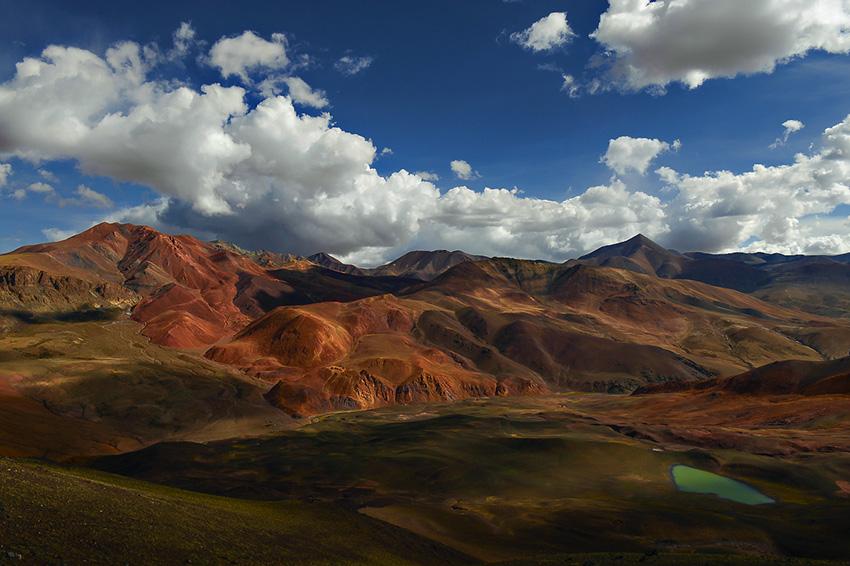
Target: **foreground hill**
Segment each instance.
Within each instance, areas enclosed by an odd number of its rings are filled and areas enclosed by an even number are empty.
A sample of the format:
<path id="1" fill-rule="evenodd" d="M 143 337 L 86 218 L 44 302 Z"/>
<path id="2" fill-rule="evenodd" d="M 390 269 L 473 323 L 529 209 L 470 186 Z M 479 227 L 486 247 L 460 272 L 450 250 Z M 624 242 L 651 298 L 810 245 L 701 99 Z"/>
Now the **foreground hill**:
<path id="1" fill-rule="evenodd" d="M 157 346 L 139 333 L 142 327 L 119 312 L 101 312 L 99 318 L 91 320 L 57 320 L 46 317 L 35 317 L 16 321 L 13 329 L 0 335 L 0 456 L 31 456 L 65 460 L 84 455 L 118 453 L 165 440 L 186 439 L 201 441 L 262 433 L 276 429 L 294 426 L 291 419 L 267 404 L 263 396 L 271 386 L 235 370 L 176 349 Z"/>

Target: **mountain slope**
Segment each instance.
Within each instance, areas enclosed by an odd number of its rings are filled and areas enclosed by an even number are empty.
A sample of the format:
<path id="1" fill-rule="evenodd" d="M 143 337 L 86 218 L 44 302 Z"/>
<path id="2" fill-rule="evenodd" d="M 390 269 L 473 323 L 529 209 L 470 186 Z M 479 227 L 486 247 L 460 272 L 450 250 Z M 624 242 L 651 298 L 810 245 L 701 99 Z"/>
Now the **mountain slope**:
<path id="1" fill-rule="evenodd" d="M 334 269 L 322 268 L 314 262 L 267 252 L 248 252 L 225 242 L 205 243 L 186 235 L 171 236 L 143 226 L 103 223 L 64 241 L 23 247 L 9 254 L 0 255 L 0 307 L 12 311 L 28 311 L 44 313 L 110 308 L 133 309 L 133 319 L 145 324 L 143 333 L 157 344 L 178 347 L 205 347 L 233 334 L 254 319 L 281 305 L 303 304 L 327 300 L 353 300 L 390 291 L 409 285 L 409 281 L 367 277 L 325 255 L 313 258 L 331 265 Z"/>

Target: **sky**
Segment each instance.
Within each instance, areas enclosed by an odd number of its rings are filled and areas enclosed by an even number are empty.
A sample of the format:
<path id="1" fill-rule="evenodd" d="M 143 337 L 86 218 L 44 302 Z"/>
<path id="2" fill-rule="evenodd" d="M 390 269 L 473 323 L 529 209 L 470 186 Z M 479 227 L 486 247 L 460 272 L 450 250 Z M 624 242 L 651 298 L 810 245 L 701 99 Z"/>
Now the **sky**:
<path id="1" fill-rule="evenodd" d="M 204 240 L 225 239 L 245 248 L 304 254 L 322 251 L 364 267 L 385 263 L 411 250 L 459 249 L 476 254 L 563 261 L 641 233 L 666 247 L 682 251 L 834 254 L 850 252 L 850 0 L 439 0 L 416 2 L 389 0 L 186 1 L 0 0 L 0 253 L 33 243 L 63 239 L 103 221 L 145 224 L 169 233 L 187 233 Z"/>

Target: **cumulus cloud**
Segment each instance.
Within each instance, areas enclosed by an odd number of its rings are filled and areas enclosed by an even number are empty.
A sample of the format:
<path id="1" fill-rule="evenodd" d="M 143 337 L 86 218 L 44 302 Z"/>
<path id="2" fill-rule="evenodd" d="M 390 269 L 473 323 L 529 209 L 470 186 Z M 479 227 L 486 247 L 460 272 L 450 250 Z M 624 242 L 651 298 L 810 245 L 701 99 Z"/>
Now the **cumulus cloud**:
<path id="1" fill-rule="evenodd" d="M 248 71 L 265 70 L 280 70 L 286 67 L 289 62 L 286 52 L 287 42 L 286 37 L 279 33 L 272 34 L 272 41 L 265 40 L 249 30 L 236 37 L 219 39 L 212 47 L 209 54 L 210 63 L 219 69 L 224 79 L 234 75 L 241 78 L 245 84 L 252 84 Z"/>
<path id="2" fill-rule="evenodd" d="M 17 189 L 10 195 L 17 200 L 22 200 L 33 194 L 42 195 L 47 202 L 55 198 L 57 194 L 53 186 L 42 182 L 30 183 L 27 187 Z"/>
<path id="3" fill-rule="evenodd" d="M 513 189 L 454 187 L 443 193 L 434 186 L 432 174 L 400 171 L 380 176 L 373 166 L 379 151 L 371 141 L 335 126 L 329 113 L 313 116 L 297 111 L 292 96 L 270 95 L 253 104 L 244 88 L 207 85 L 197 88 L 178 81 L 148 77 L 152 63 L 139 46 L 125 42 L 102 57 L 73 47 L 50 46 L 38 57 L 20 61 L 14 78 L 0 85 L 0 161 L 15 157 L 37 163 L 73 159 L 82 173 L 144 185 L 161 195 L 151 203 L 103 215 L 108 219 L 148 224 L 169 232 L 187 232 L 206 239 L 223 238 L 247 247 L 304 253 L 326 250 L 354 263 L 381 263 L 413 248 L 465 249 L 471 252 L 563 261 L 602 245 L 642 232 L 664 244 L 682 250 L 726 251 L 757 238 L 766 249 L 788 252 L 817 250 L 850 251 L 850 240 L 829 215 L 839 204 L 850 204 L 850 117 L 824 132 L 821 147 L 785 166 L 758 166 L 741 175 L 722 170 L 693 177 L 663 164 L 655 170 L 665 189 L 664 198 L 632 189 L 618 178 L 561 201 L 530 198 Z M 602 161 L 619 175 L 632 171 L 643 175 L 664 152 L 676 149 L 679 143 L 625 136 L 611 141 Z M 113 208 L 111 197 L 84 186 L 62 197 L 47 183 L 34 183 L 11 194 L 37 194 L 61 205 Z M 472 178 L 478 175 L 468 162 L 451 162 L 453 174 Z"/>
<path id="4" fill-rule="evenodd" d="M 568 24 L 565 12 L 553 12 L 539 20 L 523 31 L 511 33 L 510 39 L 521 46 L 534 52 L 547 51 L 568 43 L 575 35 Z"/>
<path id="5" fill-rule="evenodd" d="M 561 90 L 567 92 L 571 98 L 577 98 L 580 94 L 581 86 L 572 75 L 563 74 L 562 77 L 563 80 Z"/>
<path id="6" fill-rule="evenodd" d="M 357 57 L 359 56 L 346 55 L 341 58 L 334 64 L 334 68 L 338 71 L 346 75 L 354 75 L 369 67 L 373 62 L 373 57 Z"/>
<path id="7" fill-rule="evenodd" d="M 670 144 L 657 139 L 639 138 L 634 138 L 627 136 L 623 136 L 610 140 L 608 149 L 599 161 L 622 176 L 629 170 L 633 170 L 641 175 L 645 175 L 648 166 L 659 154 L 670 149 L 678 150 L 681 144 L 678 140 Z"/>
<path id="8" fill-rule="evenodd" d="M 450 164 L 450 168 L 458 179 L 469 180 L 480 178 L 480 174 L 476 171 L 474 171 L 469 163 L 463 160 L 453 160 Z"/>
<path id="9" fill-rule="evenodd" d="M 40 230 L 48 241 L 59 241 L 64 240 L 73 236 L 77 233 L 72 230 L 64 230 L 53 227 Z"/>
<path id="10" fill-rule="evenodd" d="M 790 253 L 811 253 L 829 246 L 833 253 L 850 251 L 850 239 L 845 228 L 836 238 L 834 232 L 825 232 L 818 216 L 830 214 L 837 206 L 850 203 L 850 116 L 824 131 L 821 148 L 810 156 L 797 154 L 794 164 L 770 167 L 756 164 L 751 171 L 736 175 L 728 171 L 718 171 L 699 176 L 673 174 L 669 169 L 659 171 L 678 193 L 665 207 L 671 241 L 684 250 L 731 250 L 753 238 L 757 239 L 762 250 Z"/>
<path id="11" fill-rule="evenodd" d="M 80 184 L 74 192 L 75 196 L 68 198 L 63 197 L 53 186 L 43 182 L 37 182 L 31 184 L 24 188 L 17 188 L 10 196 L 18 200 L 22 200 L 31 195 L 38 195 L 44 198 L 44 202 L 54 204 L 61 208 L 68 206 L 77 206 L 104 209 L 110 209 L 114 208 L 114 203 L 110 198 L 103 194 L 93 190 L 84 185 Z"/>
<path id="12" fill-rule="evenodd" d="M 31 193 L 44 194 L 51 194 L 55 192 L 55 189 L 51 185 L 41 182 L 37 182 L 29 185 L 26 190 Z"/>
<path id="13" fill-rule="evenodd" d="M 774 143 L 770 145 L 771 150 L 786 143 L 791 133 L 797 132 L 804 128 L 804 124 L 797 120 L 787 120 L 781 124 L 785 129 L 785 130 L 782 136 L 776 139 Z"/>
<path id="14" fill-rule="evenodd" d="M 6 185 L 8 181 L 8 177 L 12 174 L 12 168 L 10 164 L 0 163 L 0 188 L 2 188 Z"/>
<path id="15" fill-rule="evenodd" d="M 850 8 L 845 0 L 714 0 L 610 0 L 608 10 L 601 16 L 598 27 L 591 35 L 606 50 L 609 81 L 623 88 L 638 90 L 648 87 L 663 89 L 669 83 L 680 82 L 690 88 L 696 88 L 707 79 L 772 72 L 777 65 L 796 57 L 804 56 L 809 50 L 821 50 L 832 53 L 847 53 L 850 49 Z"/>

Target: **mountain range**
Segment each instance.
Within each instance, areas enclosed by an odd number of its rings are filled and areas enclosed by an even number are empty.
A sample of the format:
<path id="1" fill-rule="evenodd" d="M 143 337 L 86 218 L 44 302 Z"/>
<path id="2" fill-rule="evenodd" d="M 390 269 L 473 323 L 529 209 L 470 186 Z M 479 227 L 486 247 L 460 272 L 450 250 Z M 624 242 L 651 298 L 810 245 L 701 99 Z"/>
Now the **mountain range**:
<path id="1" fill-rule="evenodd" d="M 641 235 L 563 264 L 474 256 L 457 251 L 411 252 L 384 266 L 367 270 L 347 265 L 324 253 L 306 257 L 262 251 L 247 251 L 226 242 L 201 242 L 187 235 L 171 236 L 143 226 L 104 223 L 64 241 L 25 247 L 0 256 L 0 302 L 6 329 L 26 315 L 63 319 L 115 309 L 126 313 L 153 344 L 183 350 L 231 367 L 267 385 L 266 400 L 295 418 L 337 410 L 482 396 L 550 393 L 574 390 L 625 393 L 651 383 L 728 376 L 782 359 L 821 360 L 843 357 L 850 349 L 850 320 L 841 298 L 850 270 L 847 257 L 683 254 L 663 248 Z M 820 301 L 802 301 L 816 295 Z"/>
<path id="2" fill-rule="evenodd" d="M 341 535 L 321 548 L 334 562 L 347 562 L 352 551 L 337 539 L 378 536 L 380 552 L 409 544 L 427 551 L 422 563 L 474 563 L 564 552 L 641 552 L 629 560 L 647 559 L 644 548 L 846 558 L 850 432 L 850 282 L 848 257 L 685 253 L 664 249 L 642 235 L 561 264 L 442 251 L 415 251 L 379 268 L 358 268 L 321 253 L 306 257 L 164 234 L 145 226 L 104 223 L 63 241 L 21 248 L 0 257 L 0 458 L 24 456 L 87 466 L 85 472 L 4 462 L 0 469 L 16 470 L 15 481 L 0 481 L 0 496 L 14 516 L 11 552 L 48 562 L 71 544 L 63 526 L 46 532 L 43 525 L 84 512 L 105 564 L 128 562 L 121 535 L 98 514 L 104 501 L 124 517 L 138 512 L 123 494 L 214 508 L 241 509 L 250 524 L 262 523 L 269 508 L 246 506 L 232 498 L 289 499 L 287 510 L 310 523 L 303 536 L 288 534 L 296 561 L 308 558 L 311 532 L 323 532 L 314 503 L 343 520 Z M 680 463 L 715 471 L 758 486 L 782 505 L 742 514 L 724 501 L 685 499 L 670 486 L 669 467 Z M 151 536 L 202 562 L 212 558 L 149 521 Z M 234 540 L 260 540 L 260 534 L 222 523 L 211 544 L 224 549 Z M 43 493 L 47 486 L 84 499 L 72 508 Z M 96 474 L 92 468 L 163 484 L 169 488 Z M 200 511 L 188 516 L 197 532 L 208 532 Z M 174 488 L 206 492 L 228 498 L 201 499 Z M 159 507 L 142 502 L 147 514 Z M 602 564 L 623 559 L 611 554 Z"/>

